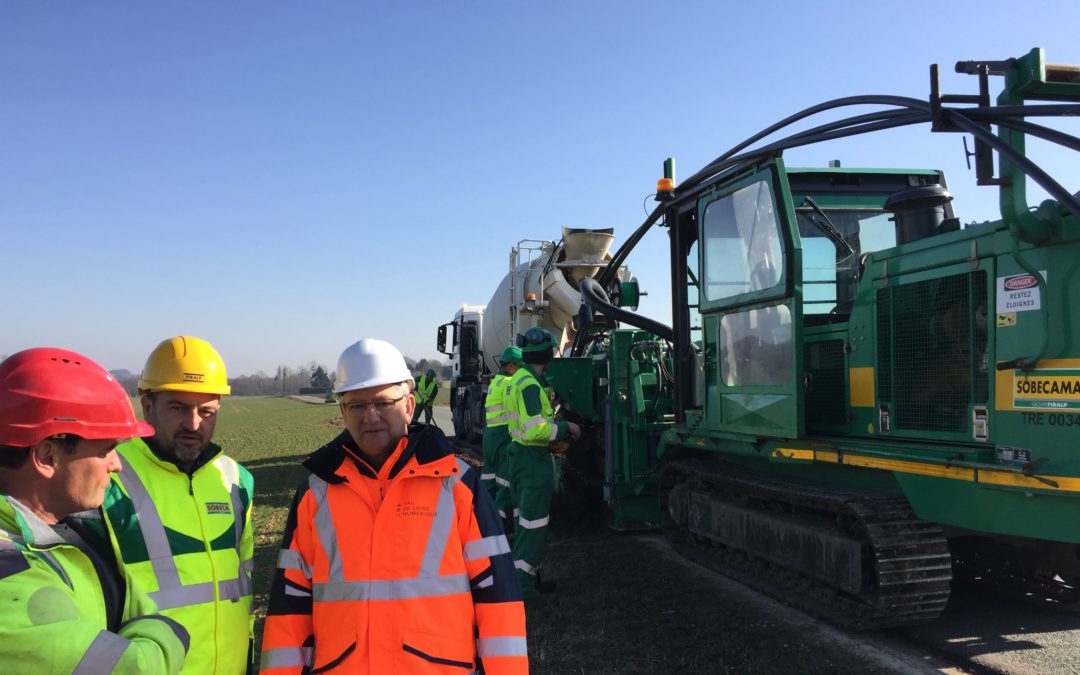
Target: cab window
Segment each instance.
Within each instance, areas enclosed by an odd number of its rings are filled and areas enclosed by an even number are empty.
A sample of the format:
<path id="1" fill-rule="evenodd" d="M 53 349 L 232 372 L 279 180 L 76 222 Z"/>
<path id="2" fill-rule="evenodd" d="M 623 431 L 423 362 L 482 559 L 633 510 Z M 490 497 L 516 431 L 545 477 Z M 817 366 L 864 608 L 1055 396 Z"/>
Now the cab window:
<path id="1" fill-rule="evenodd" d="M 706 301 L 717 301 L 748 293 L 773 288 L 781 282 L 783 270 L 783 247 L 774 206 L 772 189 L 767 181 L 761 180 L 750 184 L 712 202 L 705 209 L 703 219 L 703 294 Z"/>

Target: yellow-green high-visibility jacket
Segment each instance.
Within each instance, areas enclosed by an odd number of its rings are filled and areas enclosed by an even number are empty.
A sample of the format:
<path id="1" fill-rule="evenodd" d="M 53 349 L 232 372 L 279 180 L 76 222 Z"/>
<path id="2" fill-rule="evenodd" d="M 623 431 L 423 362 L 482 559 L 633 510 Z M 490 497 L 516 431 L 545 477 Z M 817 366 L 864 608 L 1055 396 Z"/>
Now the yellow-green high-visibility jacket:
<path id="1" fill-rule="evenodd" d="M 174 621 L 157 613 L 154 604 L 131 579 L 115 569 L 102 567 L 101 573 L 112 577 L 106 581 L 116 590 L 107 599 L 102 577 L 87 553 L 67 540 L 18 501 L 8 496 L 0 496 L 0 666 L 6 673 L 32 673 L 40 675 L 175 674 L 180 672 L 189 640 L 186 630 Z"/>
<path id="2" fill-rule="evenodd" d="M 530 364 L 524 364 L 511 379 L 511 387 L 504 403 L 508 416 L 508 426 L 512 441 L 524 446 L 547 447 L 551 441 L 566 439 L 569 435 L 569 426 L 567 422 L 554 422 L 551 403 L 545 389 L 546 381 L 532 370 Z"/>
<path id="3" fill-rule="evenodd" d="M 253 538 L 250 519 L 254 480 L 250 473 L 213 444 L 204 453 L 205 461 L 189 476 L 172 463 L 158 457 L 140 438 L 118 445 L 123 469 L 114 475 L 103 505 L 119 564 L 126 567 L 165 614 L 185 626 L 192 636 L 185 673 L 196 675 L 235 675 L 247 672 L 253 655 L 252 574 Z"/>
<path id="4" fill-rule="evenodd" d="M 435 378 L 428 378 L 426 374 L 418 379 L 416 383 L 416 401 L 417 405 L 433 404 L 438 387 Z"/>
<path id="5" fill-rule="evenodd" d="M 510 439 L 508 423 L 509 419 L 509 414 L 505 407 L 506 393 L 510 386 L 510 376 L 501 370 L 495 374 L 489 385 L 485 400 L 485 427 L 483 440 L 484 458 L 485 463 L 480 477 L 482 481 L 492 482 L 500 480 L 497 475 L 498 451 L 509 443 Z"/>
<path id="6" fill-rule="evenodd" d="M 505 408 L 506 389 L 509 382 L 509 376 L 504 371 L 500 371 L 491 379 L 485 399 L 485 413 L 486 427 L 491 428 L 506 425 L 508 421 L 507 412 Z"/>

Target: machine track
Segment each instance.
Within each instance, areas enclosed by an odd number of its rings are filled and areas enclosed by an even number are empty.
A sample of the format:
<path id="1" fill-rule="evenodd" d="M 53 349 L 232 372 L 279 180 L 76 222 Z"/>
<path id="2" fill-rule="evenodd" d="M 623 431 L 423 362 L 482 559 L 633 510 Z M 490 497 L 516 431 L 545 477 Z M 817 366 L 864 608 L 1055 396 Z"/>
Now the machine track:
<path id="1" fill-rule="evenodd" d="M 948 600 L 952 573 L 950 551 L 940 526 L 917 519 L 903 497 L 791 481 L 749 473 L 732 464 L 702 460 L 669 462 L 661 478 L 661 503 L 665 529 L 680 553 L 787 603 L 848 628 L 873 629 L 923 623 L 937 618 Z"/>

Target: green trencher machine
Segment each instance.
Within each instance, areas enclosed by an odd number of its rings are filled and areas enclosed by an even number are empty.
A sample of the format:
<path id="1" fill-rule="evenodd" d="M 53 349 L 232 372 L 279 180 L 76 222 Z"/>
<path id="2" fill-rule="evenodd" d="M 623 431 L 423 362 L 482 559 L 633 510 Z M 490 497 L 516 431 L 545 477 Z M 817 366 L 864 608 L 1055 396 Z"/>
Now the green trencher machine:
<path id="1" fill-rule="evenodd" d="M 974 575 L 1075 598 L 1080 580 L 1080 198 L 1080 169 L 1072 168 L 1070 191 L 1028 158 L 1024 145 L 1032 137 L 1080 152 L 1080 140 L 1045 122 L 1080 114 L 1080 67 L 1048 65 L 1039 48 L 1017 59 L 957 63 L 957 72 L 972 74 L 977 94 L 942 94 L 934 66 L 929 100 L 892 96 L 860 96 L 830 101 L 793 115 L 737 146 L 676 186 L 670 159 L 657 191 L 658 207 L 613 256 L 608 268 L 580 285 L 583 299 L 570 356 L 553 361 L 548 372 L 565 417 L 585 424 L 587 432 L 564 459 L 564 490 L 596 496 L 616 529 L 663 528 L 683 553 L 844 625 L 873 628 L 929 621 L 943 610 L 954 575 Z M 1000 191 L 1001 220 L 960 225 L 943 173 L 933 170 L 786 167 L 783 150 L 906 125 L 928 125 L 933 132 L 965 134 L 977 182 Z M 673 315 L 670 327 L 633 313 L 639 289 L 616 275 L 631 250 L 653 225 L 669 232 Z M 846 106 L 873 106 L 877 111 L 823 123 L 773 141 L 785 127 Z M 1038 185 L 1050 198 L 1029 207 L 1027 185 Z M 1003 89 L 992 104 L 989 87 L 1003 79 Z"/>

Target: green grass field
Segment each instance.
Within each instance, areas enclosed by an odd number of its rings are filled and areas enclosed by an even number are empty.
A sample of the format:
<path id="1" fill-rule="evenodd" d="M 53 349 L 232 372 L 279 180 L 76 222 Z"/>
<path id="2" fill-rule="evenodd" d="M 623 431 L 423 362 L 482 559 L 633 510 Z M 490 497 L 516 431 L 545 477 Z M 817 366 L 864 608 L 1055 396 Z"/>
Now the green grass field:
<path id="1" fill-rule="evenodd" d="M 255 535 L 255 561 L 254 576 L 256 623 L 257 635 L 261 635 L 261 623 L 265 616 L 269 587 L 290 503 L 297 487 L 307 474 L 300 464 L 304 457 L 340 433 L 341 428 L 332 423 L 338 419 L 338 406 L 330 404 L 307 404 L 280 397 L 228 397 L 223 399 L 214 439 L 224 450 L 252 473 L 255 481 L 253 528 Z"/>

